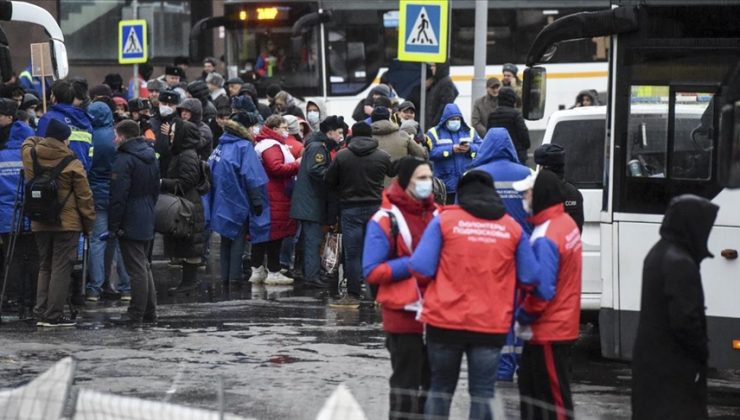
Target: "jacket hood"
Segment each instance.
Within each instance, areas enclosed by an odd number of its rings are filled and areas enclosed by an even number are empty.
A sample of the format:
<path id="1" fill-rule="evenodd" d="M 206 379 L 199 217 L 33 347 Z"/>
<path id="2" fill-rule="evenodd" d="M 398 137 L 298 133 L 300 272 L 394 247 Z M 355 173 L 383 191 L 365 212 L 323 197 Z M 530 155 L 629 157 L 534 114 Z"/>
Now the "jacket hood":
<path id="1" fill-rule="evenodd" d="M 93 102 L 88 108 L 88 113 L 92 119 L 92 125 L 94 128 L 107 127 L 113 127 L 113 115 L 109 107 L 105 103 L 101 102 Z"/>
<path id="2" fill-rule="evenodd" d="M 399 126 L 389 120 L 379 120 L 371 123 L 372 135 L 387 135 L 399 131 Z"/>
<path id="3" fill-rule="evenodd" d="M 499 106 L 514 107 L 517 99 L 517 95 L 513 88 L 507 87 L 502 87 L 499 92 L 498 98 L 498 102 Z"/>
<path id="4" fill-rule="evenodd" d="M 419 200 L 412 197 L 401 187 L 397 179 L 395 179 L 383 192 L 384 201 L 387 200 L 401 209 L 404 213 L 419 214 L 425 211 L 434 211 L 436 207 L 433 194 L 423 200 Z"/>
<path id="5" fill-rule="evenodd" d="M 478 167 L 496 160 L 507 160 L 515 163 L 519 163 L 516 151 L 508 131 L 503 127 L 489 129 L 485 136 L 476 156 L 470 165 L 470 169 Z"/>
<path id="6" fill-rule="evenodd" d="M 437 125 L 438 129 L 445 128 L 445 125 L 448 120 L 453 117 L 461 117 L 461 126 L 460 130 L 470 130 L 470 128 L 467 124 L 458 106 L 453 103 L 445 105 L 440 121 Z"/>
<path id="7" fill-rule="evenodd" d="M 12 125 L 9 132 L 9 136 L 8 140 L 5 145 L 5 148 L 10 149 L 20 149 L 24 141 L 29 137 L 35 136 L 35 132 L 27 123 L 20 121 L 15 121 Z"/>
<path id="8" fill-rule="evenodd" d="M 249 129 L 245 127 L 241 124 L 236 121 L 230 119 L 226 121 L 224 127 L 224 131 L 233 135 L 236 137 L 252 141 L 252 137 Z"/>
<path id="9" fill-rule="evenodd" d="M 285 144 L 285 137 L 273 130 L 266 126 L 263 126 L 258 134 L 254 139 L 258 142 L 267 139 L 271 139 L 276 141 L 282 144 Z"/>
<path id="10" fill-rule="evenodd" d="M 582 101 L 583 96 L 588 96 L 591 100 L 593 106 L 597 106 L 600 105 L 598 98 L 598 96 L 593 91 L 589 90 L 583 90 L 578 93 L 578 94 L 576 98 L 576 103 L 581 103 Z"/>
<path id="11" fill-rule="evenodd" d="M 201 137 L 199 129 L 194 123 L 177 118 L 173 122 L 175 125 L 175 133 L 171 148 L 173 154 L 177 154 L 188 149 L 194 149 L 198 147 L 200 143 Z"/>
<path id="12" fill-rule="evenodd" d="M 667 210 L 660 229 L 661 237 L 669 241 L 674 242 L 685 248 L 698 264 L 706 257 L 714 257 L 708 249 L 707 242 L 717 215 L 719 207 L 706 199 L 695 195 L 685 194 L 672 199 Z"/>
<path id="13" fill-rule="evenodd" d="M 435 82 L 436 82 L 444 78 L 449 76 L 450 71 L 450 67 L 449 63 L 439 63 L 441 64 L 436 64 L 436 70 L 434 76 Z"/>
<path id="14" fill-rule="evenodd" d="M 63 114 L 70 119 L 70 124 L 78 128 L 85 129 L 92 129 L 91 119 L 88 113 L 83 109 L 70 104 L 56 104 L 51 107 L 51 110 L 59 112 Z"/>
<path id="15" fill-rule="evenodd" d="M 186 99 L 177 106 L 178 109 L 183 109 L 191 112 L 192 116 L 189 121 L 197 125 L 202 121 L 203 109 L 201 102 L 197 99 L 193 98 Z"/>
<path id="16" fill-rule="evenodd" d="M 322 121 L 325 117 L 326 119 L 327 113 L 325 103 L 320 99 L 313 99 L 315 100 L 310 100 L 306 102 L 306 107 L 308 107 L 308 105 L 313 104 L 319 108 L 319 120 Z"/>
<path id="17" fill-rule="evenodd" d="M 119 146 L 118 150 L 121 152 L 130 154 L 136 157 L 145 163 L 149 164 L 156 161 L 156 155 L 153 146 L 143 137 L 136 137 L 128 140 Z"/>
<path id="18" fill-rule="evenodd" d="M 480 170 L 475 170 L 467 173 L 462 177 L 457 187 L 457 200 L 459 205 L 466 211 L 476 217 L 489 220 L 498 220 L 506 214 L 506 210 L 503 201 L 497 192 L 494 186 L 494 180 L 488 173 Z"/>
<path id="19" fill-rule="evenodd" d="M 365 156 L 370 154 L 375 151 L 378 147 L 378 143 L 375 139 L 368 137 L 352 137 L 352 138 L 348 146 L 348 149 L 358 156 Z"/>
<path id="20" fill-rule="evenodd" d="M 543 169 L 539 173 L 536 178 L 532 192 L 533 196 L 532 205 L 532 212 L 534 216 L 542 211 L 557 204 L 563 204 L 566 199 L 562 190 L 562 183 L 556 174 L 551 171 Z"/>

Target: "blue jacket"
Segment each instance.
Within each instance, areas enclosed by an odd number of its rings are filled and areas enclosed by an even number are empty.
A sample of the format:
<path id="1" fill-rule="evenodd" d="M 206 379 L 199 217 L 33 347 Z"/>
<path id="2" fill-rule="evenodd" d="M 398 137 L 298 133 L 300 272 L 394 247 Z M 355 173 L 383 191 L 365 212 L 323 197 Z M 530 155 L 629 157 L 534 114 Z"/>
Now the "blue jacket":
<path id="1" fill-rule="evenodd" d="M 48 124 L 51 119 L 55 119 L 68 125 L 72 131 L 69 147 L 76 155 L 87 172 L 91 169 L 93 151 L 92 146 L 92 136 L 93 130 L 91 118 L 84 109 L 75 106 L 71 104 L 55 104 L 39 120 L 36 134 L 41 137 L 46 137 L 46 131 Z"/>
<path id="2" fill-rule="evenodd" d="M 18 76 L 18 82 L 21 87 L 28 92 L 33 93 L 40 98 L 42 97 L 42 78 L 32 76 L 32 66 L 28 65 Z M 51 88 L 51 84 L 48 78 L 44 77 L 44 82 L 46 85 L 46 93 L 50 92 Z"/>
<path id="3" fill-rule="evenodd" d="M 480 149 L 481 141 L 476 132 L 469 127 L 462 119 L 460 131 L 454 132 L 447 129 L 446 124 L 451 117 L 463 117 L 457 104 L 452 103 L 445 106 L 441 119 L 438 125 L 430 129 L 427 133 L 430 152 L 429 158 L 434 164 L 434 176 L 441 179 L 445 184 L 448 193 L 455 193 L 458 181 Z M 453 146 L 460 144 L 461 139 L 471 140 L 469 153 L 454 153 Z"/>
<path id="4" fill-rule="evenodd" d="M 531 172 L 527 166 L 520 164 L 514 146 L 507 130 L 503 128 L 491 128 L 487 133 L 476 157 L 468 169 L 477 169 L 485 171 L 493 177 L 497 191 L 503 200 L 507 213 L 517 221 L 529 235 L 532 231 L 532 225 L 527 221 L 528 215 L 522 205 L 522 195 L 513 189 L 512 183 L 526 178 Z"/>
<path id="5" fill-rule="evenodd" d="M 153 239 L 154 235 L 155 206 L 160 190 L 160 176 L 159 167 L 152 144 L 143 137 L 138 137 L 127 141 L 119 146 L 112 168 L 108 220 L 108 231 L 117 234 L 122 232 L 121 238 L 140 241 L 147 241 Z"/>
<path id="6" fill-rule="evenodd" d="M 268 182 L 268 178 L 251 142 L 227 131 L 219 138 L 219 144 L 208 160 L 211 169 L 212 183 L 208 201 L 210 206 L 211 222 L 211 229 L 223 236 L 233 240 L 243 229 L 244 224 L 249 221 L 250 227 L 249 232 L 253 242 L 269 236 L 269 211 L 264 207 L 261 216 L 255 216 L 251 196 L 260 195 Z"/>
<path id="7" fill-rule="evenodd" d="M 22 198 L 17 196 L 18 188 L 18 183 L 20 179 L 20 172 L 23 167 L 21 153 L 21 145 L 25 139 L 34 135 L 33 129 L 25 122 L 15 121 L 11 127 L 9 134 L 9 138 L 4 149 L 0 149 L 0 233 L 8 233 L 12 230 L 11 226 L 12 222 L 14 209 L 17 199 Z M 30 230 L 30 225 L 26 221 L 25 226 L 26 230 Z"/>
<path id="8" fill-rule="evenodd" d="M 115 144 L 114 146 L 115 133 L 113 127 L 113 115 L 109 107 L 104 102 L 96 102 L 89 105 L 88 112 L 92 118 L 93 133 L 92 136 L 92 146 L 95 152 L 91 162 L 91 167 L 88 173 L 88 178 L 92 192 L 96 210 L 107 210 L 109 202 L 109 191 L 112 167 L 115 156 Z"/>

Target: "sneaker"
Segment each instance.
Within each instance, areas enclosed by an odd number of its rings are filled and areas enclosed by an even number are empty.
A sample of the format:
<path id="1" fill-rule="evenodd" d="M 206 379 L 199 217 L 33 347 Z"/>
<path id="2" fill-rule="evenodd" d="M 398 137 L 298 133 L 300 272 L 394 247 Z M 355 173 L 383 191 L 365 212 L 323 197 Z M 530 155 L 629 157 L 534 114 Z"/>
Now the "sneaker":
<path id="1" fill-rule="evenodd" d="M 360 300 L 356 298 L 349 295 L 347 295 L 339 299 L 334 301 L 329 305 L 330 307 L 339 308 L 356 309 L 360 307 Z"/>
<path id="2" fill-rule="evenodd" d="M 265 284 L 272 285 L 288 285 L 293 284 L 293 279 L 285 276 L 279 272 L 269 272 L 264 282 Z"/>
<path id="3" fill-rule="evenodd" d="M 100 296 L 98 293 L 92 292 L 88 292 L 86 295 L 85 300 L 89 302 L 98 302 L 100 298 Z"/>
<path id="4" fill-rule="evenodd" d="M 131 293 L 129 292 L 122 292 L 121 295 L 120 300 L 126 302 L 132 301 L 131 300 Z"/>
<path id="5" fill-rule="evenodd" d="M 76 321 L 66 317 L 62 316 L 54 320 L 44 320 L 37 322 L 37 326 L 46 327 L 71 327 L 76 325 Z"/>
<path id="6" fill-rule="evenodd" d="M 252 273 L 248 281 L 253 284 L 259 284 L 264 283 L 268 275 L 267 270 L 265 266 L 260 266 L 260 267 L 252 269 Z"/>
<path id="7" fill-rule="evenodd" d="M 283 266 L 280 271 L 280 275 L 281 274 L 286 277 L 290 278 L 294 278 L 294 276 L 292 271 L 290 268 L 286 267 Z"/>

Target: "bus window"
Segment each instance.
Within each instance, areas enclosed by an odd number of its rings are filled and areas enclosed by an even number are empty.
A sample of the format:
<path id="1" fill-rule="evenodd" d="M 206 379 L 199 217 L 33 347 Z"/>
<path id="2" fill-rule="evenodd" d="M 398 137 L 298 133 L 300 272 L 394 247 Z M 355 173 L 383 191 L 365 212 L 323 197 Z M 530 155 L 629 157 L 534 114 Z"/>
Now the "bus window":
<path id="1" fill-rule="evenodd" d="M 606 133 L 605 118 L 596 119 L 590 119 L 566 121 L 562 121 L 557 124 L 553 132 L 551 143 L 561 145 L 566 150 L 565 173 L 565 178 L 579 188 L 602 188 L 604 164 L 604 145 Z"/>
<path id="2" fill-rule="evenodd" d="M 714 115 L 712 103 L 713 93 L 707 92 L 676 92 L 675 97 L 676 108 L 673 126 L 674 140 L 672 154 L 671 177 L 676 179 L 703 180 L 709 179 L 711 175 L 712 154 L 713 146 L 713 119 Z"/>
<path id="3" fill-rule="evenodd" d="M 631 86 L 631 98 L 627 137 L 627 173 L 629 177 L 640 177 L 665 178 L 666 164 L 669 109 L 668 99 L 669 93 L 669 86 Z"/>

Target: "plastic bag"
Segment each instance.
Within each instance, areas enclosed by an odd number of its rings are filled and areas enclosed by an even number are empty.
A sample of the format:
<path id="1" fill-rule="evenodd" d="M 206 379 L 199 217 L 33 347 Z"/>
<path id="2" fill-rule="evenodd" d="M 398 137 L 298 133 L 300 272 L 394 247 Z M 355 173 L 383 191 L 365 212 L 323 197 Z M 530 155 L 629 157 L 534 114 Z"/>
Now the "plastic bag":
<path id="1" fill-rule="evenodd" d="M 324 235 L 321 250 L 321 266 L 328 275 L 332 275 L 338 272 L 338 269 L 341 262 L 342 238 L 342 234 L 339 233 L 329 232 Z"/>

